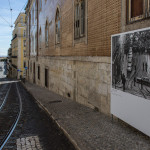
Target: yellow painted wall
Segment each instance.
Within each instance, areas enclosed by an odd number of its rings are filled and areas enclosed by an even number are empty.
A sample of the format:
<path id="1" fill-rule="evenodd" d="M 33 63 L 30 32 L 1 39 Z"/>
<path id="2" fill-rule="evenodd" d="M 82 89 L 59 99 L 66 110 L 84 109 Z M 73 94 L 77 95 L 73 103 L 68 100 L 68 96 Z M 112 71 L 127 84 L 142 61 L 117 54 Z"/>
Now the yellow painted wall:
<path id="1" fill-rule="evenodd" d="M 13 36 L 14 38 L 16 33 L 17 37 L 16 38 L 12 40 L 12 56 L 17 56 L 17 58 L 12 58 L 12 64 L 18 67 L 16 68 L 18 69 L 14 68 L 13 69 L 12 77 L 16 77 L 16 74 L 19 79 L 20 75 L 24 76 L 24 62 L 26 59 L 24 56 L 24 50 L 26 50 L 26 47 L 24 47 L 24 40 L 26 40 L 26 37 L 24 37 L 24 30 L 26 30 L 25 23 L 25 15 L 24 13 L 20 13 L 15 22 L 15 29 L 13 31 Z M 17 69 L 21 70 L 23 72 L 17 72 Z M 21 17 L 23 17 L 22 21 L 21 18 Z"/>

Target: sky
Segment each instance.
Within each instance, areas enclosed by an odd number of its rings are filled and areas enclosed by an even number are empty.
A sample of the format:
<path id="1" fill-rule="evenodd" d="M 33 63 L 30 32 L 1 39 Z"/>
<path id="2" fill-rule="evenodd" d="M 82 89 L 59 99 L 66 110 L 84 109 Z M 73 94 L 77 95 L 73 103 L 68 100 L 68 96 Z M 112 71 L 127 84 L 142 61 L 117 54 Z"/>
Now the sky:
<path id="1" fill-rule="evenodd" d="M 12 36 L 12 32 L 14 28 L 14 23 L 16 19 L 20 12 L 24 12 L 24 9 L 27 3 L 27 0 L 0 0 L 0 56 L 7 56 L 8 50 L 10 47 Z M 11 17 L 11 13 L 10 8 L 12 8 L 12 20 Z M 13 27 L 13 28 L 10 27 L 12 23 Z"/>

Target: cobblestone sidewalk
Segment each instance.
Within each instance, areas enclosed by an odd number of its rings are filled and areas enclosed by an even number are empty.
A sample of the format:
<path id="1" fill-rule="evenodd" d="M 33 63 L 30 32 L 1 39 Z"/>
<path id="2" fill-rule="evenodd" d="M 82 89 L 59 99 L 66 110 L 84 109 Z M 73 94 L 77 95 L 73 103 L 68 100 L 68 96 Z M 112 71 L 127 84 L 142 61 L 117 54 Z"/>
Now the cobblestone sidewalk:
<path id="1" fill-rule="evenodd" d="M 24 84 L 28 90 L 43 106 L 49 113 L 52 117 L 66 133 L 70 138 L 77 148 L 83 150 L 150 150 L 150 138 L 133 128 L 125 124 L 120 121 L 116 121 L 112 122 L 111 118 L 84 106 L 79 104 L 75 102 L 62 97 L 44 88 L 39 87 L 39 86 L 28 83 Z"/>

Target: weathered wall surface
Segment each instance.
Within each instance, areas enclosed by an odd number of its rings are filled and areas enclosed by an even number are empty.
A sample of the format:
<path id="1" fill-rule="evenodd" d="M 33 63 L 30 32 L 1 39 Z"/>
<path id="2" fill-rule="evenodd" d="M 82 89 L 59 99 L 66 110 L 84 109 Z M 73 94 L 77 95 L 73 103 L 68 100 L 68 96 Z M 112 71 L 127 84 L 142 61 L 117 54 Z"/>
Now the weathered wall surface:
<path id="1" fill-rule="evenodd" d="M 98 108 L 101 112 L 108 114 L 110 113 L 110 81 L 111 83 L 110 70 L 111 66 L 109 57 L 40 57 L 39 60 L 40 61 L 36 63 L 36 68 L 35 72 L 36 76 L 36 84 L 41 85 L 39 86 L 45 87 L 45 68 L 49 68 L 49 78 L 48 89 L 53 91 L 65 97 L 69 98 L 78 102 L 94 109 L 94 108 Z M 37 66 L 40 66 L 40 81 L 38 78 L 37 73 L 38 75 Z M 33 82 L 33 69 L 31 74 L 30 72 L 30 81 Z"/>
<path id="2" fill-rule="evenodd" d="M 110 114 L 110 91 L 111 69 L 111 57 L 111 35 L 115 34 L 120 32 L 121 24 L 121 1 L 117 0 L 108 0 L 110 1 L 103 0 L 99 1 L 93 0 L 87 0 L 87 8 L 86 19 L 87 23 L 86 28 L 86 36 L 81 40 L 74 40 L 74 0 L 47 0 L 46 2 L 42 0 L 42 8 L 39 12 L 39 31 L 41 27 L 42 37 L 41 47 L 39 50 L 39 56 L 35 57 L 31 55 L 29 60 L 30 64 L 32 63 L 32 69 L 30 69 L 31 65 L 29 66 L 29 81 L 33 82 L 34 75 L 36 78 L 36 84 L 45 87 L 45 68 L 49 68 L 49 84 L 48 88 L 53 91 L 59 94 L 69 98 L 87 106 L 93 108 L 98 108 L 102 112 L 106 114 Z M 57 7 L 60 9 L 61 19 L 61 40 L 60 45 L 55 45 L 55 16 Z M 45 47 L 45 28 L 46 20 L 49 24 L 49 42 L 48 47 Z M 38 74 L 37 70 L 38 64 L 40 67 L 40 80 L 37 78 Z M 33 65 L 34 61 L 36 64 L 35 71 L 35 75 L 33 73 Z"/>

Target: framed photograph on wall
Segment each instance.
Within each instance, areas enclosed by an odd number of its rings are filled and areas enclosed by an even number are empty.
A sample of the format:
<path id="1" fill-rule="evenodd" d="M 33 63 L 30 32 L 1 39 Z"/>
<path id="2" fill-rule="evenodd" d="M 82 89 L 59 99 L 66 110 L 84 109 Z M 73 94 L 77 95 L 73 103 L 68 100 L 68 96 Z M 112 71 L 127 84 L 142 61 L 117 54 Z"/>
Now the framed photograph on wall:
<path id="1" fill-rule="evenodd" d="M 150 28 L 146 28 L 142 29 L 119 34 L 115 35 L 112 35 L 111 39 L 112 43 L 111 48 L 112 78 L 111 93 L 111 113 L 139 130 L 146 134 L 150 136 L 150 80 Z"/>

